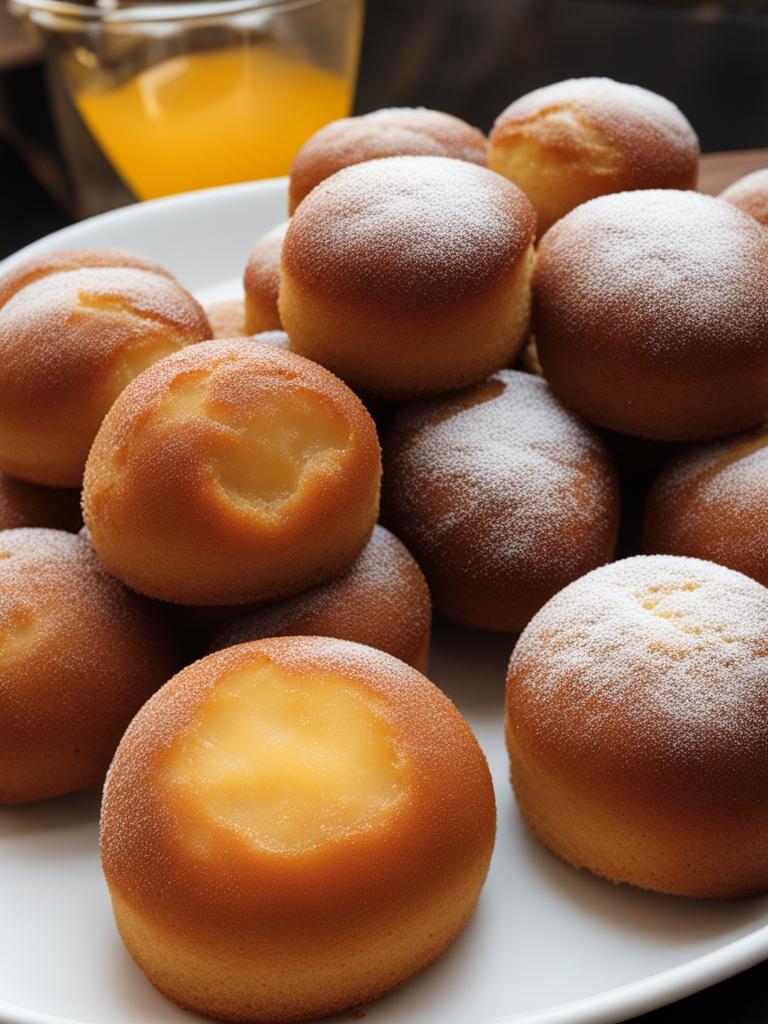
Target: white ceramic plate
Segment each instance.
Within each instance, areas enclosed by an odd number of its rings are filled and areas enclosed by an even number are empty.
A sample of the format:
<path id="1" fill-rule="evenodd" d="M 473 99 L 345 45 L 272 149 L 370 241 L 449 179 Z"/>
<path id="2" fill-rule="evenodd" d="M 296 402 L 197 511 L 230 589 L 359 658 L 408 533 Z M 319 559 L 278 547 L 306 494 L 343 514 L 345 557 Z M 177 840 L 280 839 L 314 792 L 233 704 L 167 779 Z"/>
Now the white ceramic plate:
<path id="1" fill-rule="evenodd" d="M 615 887 L 567 867 L 544 850 L 526 831 L 515 808 L 508 784 L 501 725 L 504 675 L 511 639 L 440 625 L 436 631 L 431 674 L 466 714 L 488 756 L 494 775 L 499 811 L 498 838 L 490 876 L 476 914 L 463 935 L 439 962 L 386 998 L 366 1008 L 366 1020 L 374 1024 L 606 1024 L 645 1012 L 738 972 L 768 956 L 768 897 L 725 903 L 699 903 Z M 97 856 L 98 795 L 90 793 L 26 808 L 0 810 L 0 1021 L 15 1024 L 182 1024 L 192 1018 L 157 995 L 123 950 L 115 931 Z M 255 240 L 285 217 L 285 182 L 277 181 L 214 189 L 125 208 L 66 229 L 38 242 L 0 267 L 0 272 L 21 256 L 64 247 L 105 246 L 136 250 L 165 265 L 204 300 L 235 295 L 246 256 Z"/>

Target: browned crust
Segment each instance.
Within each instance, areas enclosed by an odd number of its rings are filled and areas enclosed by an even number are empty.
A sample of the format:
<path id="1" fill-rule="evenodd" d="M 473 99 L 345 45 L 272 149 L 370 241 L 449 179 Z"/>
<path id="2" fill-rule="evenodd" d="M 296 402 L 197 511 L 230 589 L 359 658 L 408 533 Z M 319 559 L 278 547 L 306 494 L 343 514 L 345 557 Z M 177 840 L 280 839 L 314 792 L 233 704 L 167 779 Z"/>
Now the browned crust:
<path id="1" fill-rule="evenodd" d="M 38 528 L 0 531 L 0 618 L 4 624 L 0 668 L 0 803 L 19 803 L 47 798 L 91 786 L 102 779 L 122 733 L 139 706 L 177 669 L 178 661 L 170 635 L 156 608 L 128 591 L 102 568 L 86 540 L 63 532 Z"/>
<path id="2" fill-rule="evenodd" d="M 152 366 L 125 390 L 106 417 L 89 455 L 84 487 L 84 514 L 98 553 L 113 573 L 144 594 L 184 604 L 233 604 L 273 600 L 299 592 L 342 572 L 364 548 L 377 516 L 380 473 L 380 452 L 374 423 L 358 398 L 328 371 L 292 353 L 247 338 L 208 342 L 188 348 Z M 209 464 L 225 444 L 236 443 L 237 434 L 217 421 L 218 407 L 235 421 L 244 421 L 255 402 L 276 388 L 328 408 L 347 425 L 349 441 L 333 471 L 317 472 L 306 482 L 301 501 L 271 526 L 221 497 Z M 206 404 L 215 406 L 213 417 L 204 408 L 185 421 L 164 413 L 164 403 L 173 390 L 196 380 L 211 380 Z"/>
<path id="3" fill-rule="evenodd" d="M 341 308 L 360 305 L 370 311 L 387 310 L 392 318 L 454 309 L 491 293 L 531 246 L 535 232 L 535 212 L 525 195 L 503 177 L 475 164 L 442 158 L 408 156 L 368 161 L 344 169 L 313 191 L 289 223 L 282 251 L 282 271 L 290 276 L 302 292 L 323 296 Z M 457 240 L 454 225 L 462 201 L 472 223 L 472 234 Z M 424 224 L 418 214 L 424 210 L 431 217 L 428 255 L 424 253 Z"/>
<path id="4" fill-rule="evenodd" d="M 764 426 L 750 433 L 688 450 L 669 463 L 658 477 L 648 497 L 643 517 L 643 550 L 647 553 L 659 553 L 690 556 L 709 560 L 743 573 L 768 587 L 768 472 L 768 427 Z"/>
<path id="5" fill-rule="evenodd" d="M 673 645 L 663 671 L 659 629 L 651 630 L 643 642 L 636 621 L 624 618 L 619 601 L 611 612 L 566 600 L 567 590 L 541 612 L 519 640 L 509 666 L 506 695 L 506 734 L 514 790 L 523 815 L 544 843 L 567 862 L 613 881 L 671 894 L 716 899 L 748 895 L 768 889 L 764 836 L 768 827 L 768 774 L 764 752 L 768 731 L 759 667 L 768 657 L 768 642 L 761 640 L 754 620 L 749 627 L 750 641 L 735 642 L 729 662 L 718 653 L 719 635 L 702 632 L 695 656 L 700 665 L 676 670 L 686 658 L 684 651 Z M 728 609 L 749 589 L 752 615 L 758 605 L 768 611 L 768 592 L 751 581 L 707 562 L 657 557 L 653 559 L 632 558 L 597 571 L 618 580 L 623 572 L 628 594 L 639 583 L 632 573 L 632 563 L 682 564 L 696 579 L 711 578 L 708 607 Z M 593 645 L 597 636 L 615 639 L 615 655 L 601 657 Z M 720 659 L 712 679 L 702 681 L 710 651 Z M 631 664 L 622 663 L 624 645 L 637 645 L 637 656 Z M 606 593 L 606 583 L 595 574 L 592 593 Z M 552 666 L 552 651 L 561 651 L 567 640 L 566 655 Z M 574 583 L 584 594 L 585 579 Z M 639 653 L 647 643 L 647 659 Z"/>
<path id="6" fill-rule="evenodd" d="M 0 309 L 14 295 L 25 286 L 42 277 L 65 271 L 90 267 L 108 268 L 129 267 L 146 270 L 171 278 L 171 273 L 158 264 L 138 254 L 117 250 L 92 248 L 94 249 L 63 250 L 35 256 L 18 264 L 0 278 Z"/>
<path id="7" fill-rule="evenodd" d="M 450 701 L 416 671 L 383 653 L 341 641 L 304 637 L 271 639 L 223 650 L 185 669 L 145 706 L 125 735 L 111 769 L 104 796 L 101 837 L 102 861 L 126 942 L 154 982 L 172 998 L 204 1012 L 233 1019 L 273 1021 L 312 1016 L 356 1004 L 393 986 L 437 956 L 469 916 L 488 868 L 495 826 L 493 789 L 485 760 L 473 735 Z M 248 664 L 257 655 L 291 672 L 341 674 L 370 692 L 394 737 L 405 767 L 408 790 L 405 804 L 373 828 L 292 856 L 264 853 L 224 829 L 216 831 L 210 856 L 202 856 L 184 839 L 195 834 L 195 821 L 184 817 L 164 789 L 160 767 L 167 748 L 189 728 L 201 700 L 223 674 Z M 122 906 L 128 907 L 136 926 L 127 928 Z"/>
<path id="8" fill-rule="evenodd" d="M 517 371 L 501 371 L 482 384 L 440 399 L 408 405 L 397 414 L 384 443 L 385 466 L 382 511 L 384 521 L 403 539 L 418 560 L 428 580 L 437 610 L 474 628 L 519 632 L 545 601 L 573 579 L 609 560 L 614 553 L 619 521 L 619 495 L 614 469 L 604 446 L 590 427 L 560 408 L 543 380 Z M 428 431 L 463 411 L 487 402 L 497 409 L 496 422 L 508 433 L 510 453 L 517 452 L 517 477 L 506 467 L 504 493 L 483 469 L 495 465 L 494 442 L 481 436 L 459 435 L 453 441 L 460 449 L 471 443 L 478 444 L 477 467 L 464 467 L 458 480 L 455 465 L 460 452 Z M 556 459 L 569 468 L 567 493 L 581 496 L 579 511 L 557 509 L 562 496 L 554 491 L 549 475 L 554 438 L 563 433 L 563 423 L 570 423 L 568 439 L 559 441 Z M 535 400 L 543 411 L 551 403 L 557 433 L 548 438 L 545 430 L 533 438 L 522 411 L 516 423 L 517 406 L 528 409 Z M 535 494 L 531 489 L 537 479 L 541 481 Z M 508 524 L 505 536 L 498 524 Z M 538 476 L 532 477 L 537 459 Z M 520 504 L 524 492 L 528 504 Z"/>
<path id="9" fill-rule="evenodd" d="M 246 332 L 250 334 L 283 329 L 278 307 L 278 295 L 280 279 L 281 250 L 288 226 L 287 221 L 268 232 L 258 243 L 250 254 L 244 271 L 243 284 L 245 295 L 245 322 Z"/>
<path id="10" fill-rule="evenodd" d="M 166 271 L 140 265 L 143 261 L 126 257 L 124 263 L 116 266 L 114 256 L 97 251 L 90 266 L 67 266 L 80 253 L 64 254 L 31 271 L 0 309 L 0 468 L 12 476 L 46 486 L 79 487 L 87 454 L 105 412 L 133 372 L 131 360 L 153 358 L 210 337 L 210 326 L 201 305 Z"/>
<path id="11" fill-rule="evenodd" d="M 768 274 L 768 235 L 753 219 L 719 200 L 689 192 L 651 190 L 603 196 L 572 211 L 549 230 L 539 244 L 534 281 L 534 330 L 544 374 L 561 399 L 598 425 L 645 438 L 670 441 L 703 440 L 748 428 L 764 420 L 768 409 L 768 298 L 763 284 Z M 714 268 L 714 262 L 706 259 L 709 246 L 728 263 L 721 276 L 712 268 L 706 281 L 694 272 L 694 235 L 698 236 L 699 267 Z M 683 224 L 681 210 L 687 209 L 690 227 L 678 248 L 674 232 L 662 232 L 662 217 Z M 654 268 L 666 268 L 655 286 Z M 635 219 L 631 230 L 624 229 L 628 215 Z M 629 281 L 639 271 L 637 284 Z"/>
<path id="12" fill-rule="evenodd" d="M 384 527 L 377 525 L 366 547 L 357 559 L 343 575 L 308 592 L 249 613 L 225 626 L 212 638 L 211 651 L 242 643 L 275 636 L 303 635 L 326 636 L 366 644 L 393 655 L 422 671 L 426 670 L 426 656 L 429 643 L 432 611 L 429 589 L 419 566 L 402 543 Z"/>
<path id="13" fill-rule="evenodd" d="M 453 115 L 423 108 L 391 108 L 356 117 L 340 119 L 325 126 L 307 140 L 295 158 L 290 172 L 289 193 L 289 210 L 292 214 L 304 198 L 323 180 L 345 167 L 377 158 L 408 155 L 423 156 L 440 156 L 464 160 L 484 166 L 486 154 L 486 138 L 480 131 Z"/>
<path id="14" fill-rule="evenodd" d="M 212 339 L 222 339 L 245 336 L 247 332 L 245 326 L 245 307 L 243 298 L 238 298 L 217 301 L 205 305 L 205 312 L 211 328 L 210 334 Z"/>
<path id="15" fill-rule="evenodd" d="M 528 332 L 535 215 L 525 196 L 505 179 L 471 163 L 430 157 L 396 157 L 347 167 L 317 187 L 301 205 L 290 224 L 283 248 L 279 307 L 292 349 L 330 368 L 360 392 L 377 397 L 404 398 L 441 393 L 474 383 L 513 361 Z"/>
<path id="16" fill-rule="evenodd" d="M 588 78 L 560 82 L 531 92 L 510 104 L 497 118 L 489 140 L 488 165 L 499 172 L 524 175 L 517 183 L 531 188 L 531 195 L 544 218 L 543 229 L 579 203 L 611 192 L 652 188 L 690 189 L 696 186 L 700 153 L 698 140 L 689 122 L 673 103 L 647 90 L 606 79 Z M 529 162 L 516 163 L 517 152 L 528 155 Z"/>
<path id="17" fill-rule="evenodd" d="M 768 168 L 756 171 L 741 178 L 729 186 L 720 194 L 720 198 L 733 204 L 760 222 L 763 226 L 768 227 Z"/>

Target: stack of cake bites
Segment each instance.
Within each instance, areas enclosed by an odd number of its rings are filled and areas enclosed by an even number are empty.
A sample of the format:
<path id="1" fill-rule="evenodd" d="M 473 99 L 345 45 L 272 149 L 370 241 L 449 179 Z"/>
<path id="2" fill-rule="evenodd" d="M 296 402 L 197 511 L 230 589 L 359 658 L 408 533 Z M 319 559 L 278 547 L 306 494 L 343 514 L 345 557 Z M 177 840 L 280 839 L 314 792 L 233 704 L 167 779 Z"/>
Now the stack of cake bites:
<path id="1" fill-rule="evenodd" d="M 255 244 L 244 272 L 244 300 L 204 310 L 166 271 L 140 257 L 105 251 L 57 254 L 19 264 L 0 284 L 0 585 L 3 663 L 0 673 L 0 801 L 19 803 L 99 782 L 117 746 L 104 793 L 100 849 L 118 926 L 130 953 L 158 989 L 182 1007 L 243 1023 L 300 1020 L 347 1009 L 390 990 L 440 955 L 472 915 L 489 866 L 495 831 L 495 799 L 485 758 L 461 714 L 425 676 L 432 607 L 473 628 L 520 634 L 508 672 L 506 733 L 517 803 L 535 831 L 561 858 L 615 881 L 686 896 L 727 897 L 768 889 L 768 633 L 768 461 L 768 229 L 758 221 L 764 178 L 715 199 L 697 194 L 698 140 L 675 105 L 640 88 L 591 78 L 539 89 L 502 112 L 489 138 L 458 119 L 432 110 L 387 110 L 326 125 L 298 153 L 289 183 L 289 219 Z M 620 516 L 620 487 L 655 477 L 636 542 Z M 211 653 L 191 665 L 179 629 Z M 84 529 L 78 537 L 73 490 L 83 484 Z"/>

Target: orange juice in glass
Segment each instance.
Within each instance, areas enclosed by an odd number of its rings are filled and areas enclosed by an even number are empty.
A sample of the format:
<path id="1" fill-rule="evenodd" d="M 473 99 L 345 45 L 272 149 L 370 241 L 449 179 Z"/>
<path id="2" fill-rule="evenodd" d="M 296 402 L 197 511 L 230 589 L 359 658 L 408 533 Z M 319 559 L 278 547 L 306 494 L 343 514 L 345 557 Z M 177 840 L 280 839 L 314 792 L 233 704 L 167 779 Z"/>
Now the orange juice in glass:
<path id="1" fill-rule="evenodd" d="M 146 199 L 187 190 L 285 174 L 302 142 L 322 125 L 351 111 L 361 36 L 362 0 L 219 0 L 192 3 L 112 5 L 112 0 L 95 7 L 54 0 L 14 0 L 14 9 L 32 22 L 42 35 L 48 51 L 85 128 L 119 178 L 136 198 Z"/>

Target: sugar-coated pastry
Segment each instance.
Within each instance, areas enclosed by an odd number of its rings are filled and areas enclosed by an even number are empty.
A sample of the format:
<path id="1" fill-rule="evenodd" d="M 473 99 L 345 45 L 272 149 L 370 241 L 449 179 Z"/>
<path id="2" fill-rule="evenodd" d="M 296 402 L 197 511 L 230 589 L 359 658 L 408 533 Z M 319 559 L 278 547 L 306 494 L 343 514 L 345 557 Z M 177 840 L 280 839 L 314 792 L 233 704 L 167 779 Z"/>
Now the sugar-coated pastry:
<path id="1" fill-rule="evenodd" d="M 122 733 L 143 702 L 179 667 L 168 629 L 158 616 L 158 608 L 128 591 L 104 570 L 87 541 L 73 534 L 47 529 L 12 529 L 0 533 L 0 805 L 29 802 L 83 789 L 102 780 Z"/>
<path id="2" fill-rule="evenodd" d="M 768 890 L 768 757 L 768 693 L 768 589 L 743 575 L 703 560 L 670 556 L 638 556 L 597 569 L 566 587 L 539 612 L 518 641 L 508 670 L 506 731 L 512 780 L 521 812 L 544 843 L 565 861 L 616 882 L 681 896 L 727 898 Z"/>
<path id="3" fill-rule="evenodd" d="M 77 532 L 82 524 L 82 518 L 80 506 L 80 493 L 77 489 L 47 488 L 17 480 L 0 472 L 0 530 L 4 530 L 28 527 L 42 527 Z"/>
<path id="4" fill-rule="evenodd" d="M 52 274 L 84 268 L 108 268 L 125 267 L 150 271 L 173 279 L 169 271 L 152 261 L 138 254 L 118 250 L 94 248 L 54 251 L 31 257 L 16 264 L 0 278 L 0 308 L 4 305 L 11 297 L 28 284 Z"/>
<path id="5" fill-rule="evenodd" d="M 583 78 L 562 81 L 536 90 L 516 100 L 498 116 L 489 140 L 488 166 L 511 179 L 527 194 L 536 209 L 540 234 L 576 206 L 600 195 L 627 190 L 660 188 L 695 189 L 698 174 L 699 148 L 698 138 L 682 112 L 668 100 L 646 89 L 605 78 Z"/>
<path id="6" fill-rule="evenodd" d="M 469 162 L 436 157 L 404 157 L 368 161 L 341 170 L 315 188 L 292 218 L 284 241 L 279 302 L 281 317 L 293 350 L 325 365 L 367 396 L 398 398 L 440 393 L 479 381 L 513 360 L 528 336 L 535 214 L 522 192 L 499 175 Z"/>
<path id="7" fill-rule="evenodd" d="M 212 339 L 225 339 L 244 336 L 248 333 L 245 326 L 245 308 L 243 299 L 228 299 L 210 303 L 204 307 L 211 329 L 210 334 Z"/>
<path id="8" fill-rule="evenodd" d="M 768 426 L 763 426 L 753 432 L 691 449 L 681 454 L 666 467 L 653 486 L 645 508 L 643 547 L 649 553 L 662 553 L 693 556 L 710 560 L 739 571 L 768 587 Z"/>
<path id="9" fill-rule="evenodd" d="M 150 367 L 124 391 L 105 419 L 89 455 L 84 484 L 84 515 L 94 546 L 107 568 L 131 587 L 150 596 L 182 604 L 220 605 L 277 600 L 327 580 L 346 569 L 366 545 L 378 514 L 380 455 L 375 425 L 359 399 L 327 370 L 290 352 L 245 338 L 194 345 Z"/>
<path id="10" fill-rule="evenodd" d="M 313 1019 L 362 1004 L 395 987 L 440 955 L 470 919 L 486 875 L 494 841 L 495 813 L 493 789 L 484 756 L 466 722 L 445 695 L 417 671 L 385 653 L 357 644 L 328 638 L 288 637 L 243 644 L 211 655 L 184 669 L 144 706 L 124 736 L 109 772 L 101 815 L 102 861 L 120 934 L 137 964 L 162 993 L 181 1006 L 213 1017 L 252 1024 Z"/>
<path id="11" fill-rule="evenodd" d="M 487 141 L 482 132 L 450 114 L 421 107 L 417 108 L 384 108 L 361 116 L 339 119 L 324 126 L 308 139 L 298 153 L 291 168 L 289 186 L 289 209 L 292 214 L 309 192 L 325 179 L 345 167 L 374 159 L 398 156 L 434 156 L 458 159 L 485 166 Z"/>
<path id="12" fill-rule="evenodd" d="M 766 419 L 768 403 L 768 233 L 754 219 L 724 201 L 692 192 L 652 189 L 595 198 L 570 213 L 546 233 L 539 246 L 534 281 L 535 330 L 538 352 L 545 375 L 559 397 L 594 423 L 622 432 L 658 440 L 680 441 L 712 438 L 757 425 Z"/>
<path id="13" fill-rule="evenodd" d="M 613 468 L 599 437 L 584 423 L 561 406 L 542 379 L 519 371 L 502 370 L 481 385 L 440 399 L 408 405 L 395 417 L 385 448 L 385 465 L 382 509 L 385 521 L 413 552 L 429 583 L 437 610 L 475 628 L 515 632 L 522 629 L 537 609 L 565 584 L 612 557 L 618 528 L 618 494 Z"/>
<path id="14" fill-rule="evenodd" d="M 213 639 L 212 649 L 220 649 L 241 643 L 276 636 L 304 635 L 325 636 L 362 643 L 384 651 L 426 673 L 431 624 L 431 600 L 428 586 L 418 565 L 402 543 L 384 527 L 377 525 L 361 554 L 343 575 L 302 594 L 262 608 L 237 619 L 220 630 Z"/>
<path id="15" fill-rule="evenodd" d="M 180 348 L 210 337 L 210 327 L 200 304 L 168 273 L 131 256 L 87 250 L 82 255 L 83 266 L 77 266 L 78 253 L 50 254 L 47 270 L 44 257 L 16 267 L 0 285 L 0 296 L 9 295 L 0 307 L 0 471 L 36 484 L 65 487 L 79 487 L 88 451 L 104 415 L 126 384 L 151 363 Z"/>
<path id="16" fill-rule="evenodd" d="M 759 221 L 763 226 L 768 227 L 768 167 L 746 175 L 730 185 L 720 194 L 720 198 L 738 207 Z"/>
<path id="17" fill-rule="evenodd" d="M 282 326 L 278 305 L 278 297 L 282 246 L 288 225 L 286 221 L 270 231 L 256 244 L 247 261 L 243 279 L 245 298 L 245 319 L 246 333 L 253 334 L 260 332 L 280 330 Z"/>

